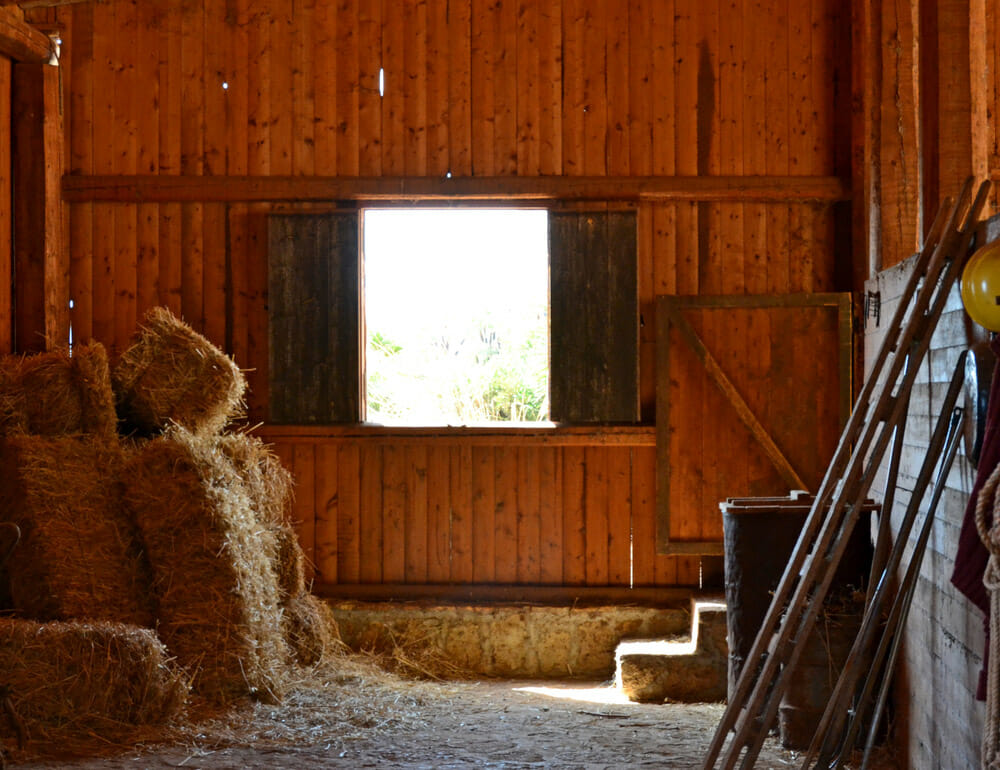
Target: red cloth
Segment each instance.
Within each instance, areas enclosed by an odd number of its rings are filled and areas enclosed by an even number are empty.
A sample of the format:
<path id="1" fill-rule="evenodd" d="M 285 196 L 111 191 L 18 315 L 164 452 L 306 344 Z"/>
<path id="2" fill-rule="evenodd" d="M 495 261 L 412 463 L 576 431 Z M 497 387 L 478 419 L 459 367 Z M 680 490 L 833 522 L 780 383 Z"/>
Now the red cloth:
<path id="1" fill-rule="evenodd" d="M 982 446 L 976 476 L 966 509 L 959 540 L 951 583 L 985 614 L 984 627 L 987 637 L 985 650 L 989 649 L 989 595 L 983 583 L 983 578 L 990 554 L 980 539 L 975 520 L 975 511 L 979 492 L 1000 461 L 1000 376 L 995 368 L 991 384 Z M 983 665 L 980 675 L 977 699 L 985 701 L 986 693 L 987 652 L 984 652 Z M 1000 335 L 994 335 L 989 346 L 1000 360 Z"/>

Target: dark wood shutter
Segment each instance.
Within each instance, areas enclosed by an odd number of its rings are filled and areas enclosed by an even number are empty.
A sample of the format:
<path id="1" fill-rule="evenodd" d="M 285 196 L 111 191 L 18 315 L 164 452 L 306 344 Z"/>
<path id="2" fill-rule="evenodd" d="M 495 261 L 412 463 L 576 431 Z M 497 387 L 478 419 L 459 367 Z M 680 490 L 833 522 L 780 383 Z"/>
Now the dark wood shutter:
<path id="1" fill-rule="evenodd" d="M 282 424 L 317 424 L 360 421 L 359 240 L 357 211 L 320 215 L 272 215 L 269 219 L 268 304 L 269 324 L 269 421 Z"/>
<path id="2" fill-rule="evenodd" d="M 631 211 L 599 212 L 551 212 L 549 222 L 551 326 L 550 331 L 550 418 L 557 422 L 634 422 L 639 420 L 637 256 L 636 214 Z"/>

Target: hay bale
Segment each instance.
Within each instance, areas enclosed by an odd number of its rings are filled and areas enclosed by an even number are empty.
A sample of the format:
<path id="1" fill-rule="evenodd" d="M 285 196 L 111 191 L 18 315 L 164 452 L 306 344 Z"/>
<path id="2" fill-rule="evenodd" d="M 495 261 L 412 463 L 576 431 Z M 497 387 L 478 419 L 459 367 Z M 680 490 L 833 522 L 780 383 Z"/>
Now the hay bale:
<path id="1" fill-rule="evenodd" d="M 66 750 L 73 739 L 99 734 L 105 742 L 126 741 L 135 727 L 166 724 L 182 713 L 189 688 L 185 677 L 170 663 L 165 648 L 152 630 L 123 624 L 99 622 L 42 623 L 0 617 L 0 686 L 6 687 L 15 710 L 33 744 L 55 744 Z M 14 746 L 19 736 L 7 717 L 0 719 L 0 734 L 6 747 Z"/>
<path id="2" fill-rule="evenodd" d="M 6 356 L 0 364 L 0 433 L 57 436 L 88 434 L 110 442 L 116 436 L 117 422 L 106 349 L 99 343 L 75 346 L 71 354 L 67 349 L 28 356 Z"/>
<path id="3" fill-rule="evenodd" d="M 306 582 L 305 555 L 300 545 L 297 534 L 289 525 L 281 525 L 270 530 L 275 540 L 276 546 L 274 554 L 273 568 L 278 582 L 279 591 L 283 601 L 291 597 L 295 597 L 307 591 Z"/>
<path id="4" fill-rule="evenodd" d="M 14 522 L 21 530 L 21 540 L 12 553 L 6 568 L 11 606 L 27 617 L 42 620 L 92 619 L 152 625 L 153 617 L 149 598 L 150 572 L 141 550 L 137 531 L 121 504 L 116 474 L 123 460 L 118 445 L 85 438 L 21 436 L 0 439 L 0 519 Z"/>
<path id="5" fill-rule="evenodd" d="M 340 639 L 339 630 L 332 610 L 327 603 L 308 592 L 304 592 L 295 596 L 285 603 L 283 617 L 283 632 L 296 660 L 303 665 L 314 665 L 338 649 L 345 648 Z"/>
<path id="6" fill-rule="evenodd" d="M 273 566 L 278 579 L 279 588 L 283 600 L 306 592 L 306 557 L 300 545 L 297 534 L 289 521 L 293 492 L 293 477 L 273 451 L 258 438 L 242 433 L 222 434 L 218 440 L 218 448 L 232 463 L 234 470 L 243 486 L 259 522 L 271 532 L 276 544 Z"/>
<path id="7" fill-rule="evenodd" d="M 227 422 L 241 413 L 246 383 L 244 376 L 231 359 L 200 334 L 171 314 L 166 308 L 156 307 L 148 311 L 136 341 L 122 356 L 112 374 L 112 383 L 120 416 L 129 428 L 149 435 L 160 432 L 173 422 L 195 433 L 214 433 L 220 431 Z"/>
<path id="8" fill-rule="evenodd" d="M 181 664 L 192 672 L 194 691 L 220 703 L 249 693 L 267 699 L 279 699 L 288 652 L 280 629 L 281 615 L 277 582 L 272 566 L 276 545 L 269 531 L 258 523 L 246 493 L 231 464 L 219 450 L 217 440 L 174 427 L 163 436 L 144 444 L 127 462 L 123 496 L 139 528 L 153 572 L 153 586 L 158 605 L 158 629 L 161 637 Z"/>
<path id="9" fill-rule="evenodd" d="M 223 434 L 219 437 L 218 445 L 223 454 L 230 460 L 245 486 L 259 521 L 268 526 L 286 526 L 293 498 L 293 477 L 270 447 L 258 438 L 242 432 Z"/>

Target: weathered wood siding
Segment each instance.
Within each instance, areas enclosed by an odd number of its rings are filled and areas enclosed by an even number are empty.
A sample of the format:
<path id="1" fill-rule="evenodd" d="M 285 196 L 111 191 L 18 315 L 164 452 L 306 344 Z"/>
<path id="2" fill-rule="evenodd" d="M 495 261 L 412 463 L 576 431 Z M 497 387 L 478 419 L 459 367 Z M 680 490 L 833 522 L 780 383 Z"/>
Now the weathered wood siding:
<path id="1" fill-rule="evenodd" d="M 947 481 L 947 487 L 937 512 L 904 634 L 903 663 L 896 689 L 897 707 L 895 735 L 905 753 L 907 767 L 955 769 L 978 767 L 985 705 L 974 700 L 984 648 L 983 615 L 950 584 L 964 512 L 975 473 L 962 448 Z M 929 353 L 915 383 L 907 419 L 896 501 L 892 514 L 893 528 L 897 531 L 915 481 L 958 356 L 981 334 L 966 316 L 956 287 L 933 336 Z M 881 292 L 883 325 L 892 318 L 912 263 L 910 259 L 878 275 L 869 285 L 869 290 Z M 881 331 L 870 318 L 865 333 L 866 362 L 870 363 L 881 342 Z M 885 467 L 872 492 L 875 500 L 884 498 Z M 916 525 L 919 529 L 932 490 L 928 490 Z"/>
<path id="2" fill-rule="evenodd" d="M 659 538 L 664 551 L 723 554 L 723 529 L 718 503 L 732 496 L 731 489 L 746 489 L 746 496 L 765 497 L 785 496 L 790 489 L 818 490 L 850 410 L 852 322 L 850 295 L 806 295 L 743 297 L 661 298 L 657 320 L 661 348 L 657 364 L 664 385 L 659 396 L 657 416 Z M 709 423 L 718 426 L 712 434 L 704 430 Z"/>
<path id="3" fill-rule="evenodd" d="M 549 214 L 550 306 L 550 420 L 569 423 L 634 422 L 639 419 L 638 356 L 639 320 L 636 278 L 636 218 L 633 212 L 553 212 Z"/>
<path id="4" fill-rule="evenodd" d="M 850 166 L 850 6 L 836 0 L 659 0 L 377 1 L 113 0 L 38 11 L 63 25 L 68 169 L 83 175 L 157 175 L 504 176 L 787 175 L 848 177 Z M 250 372 L 252 418 L 267 401 L 266 213 L 273 206 L 213 201 L 126 204 L 78 200 L 70 209 L 72 321 L 77 340 L 93 337 L 121 352 L 146 307 L 164 303 L 229 352 Z M 835 205 L 802 201 L 791 183 L 787 202 L 639 202 L 638 257 L 640 403 L 644 421 L 655 418 L 655 297 L 660 294 L 743 294 L 827 291 L 849 287 L 851 265 Z M 478 579 L 534 581 L 538 571 L 501 550 L 514 538 L 506 517 L 542 528 L 548 505 L 583 522 L 563 529 L 564 559 L 596 559 L 553 579 L 623 585 L 629 566 L 604 567 L 604 553 L 626 554 L 625 523 L 630 521 L 637 552 L 652 542 L 653 449 L 506 447 L 487 450 L 449 449 L 450 480 L 484 478 L 481 494 L 456 496 L 465 517 L 482 508 L 500 522 Z M 338 500 L 358 498 L 365 507 L 405 489 L 407 501 L 424 499 L 423 453 L 371 447 L 369 443 L 313 441 L 294 458 L 302 516 L 317 542 L 338 539 L 322 508 L 306 504 L 337 478 Z M 698 559 L 648 555 L 635 555 L 632 566 L 655 584 L 698 583 Z M 521 491 L 534 480 L 533 452 L 561 473 L 559 501 Z M 338 579 L 380 579 L 400 568 L 368 562 L 376 552 L 369 542 L 357 570 L 337 568 Z M 404 528 L 425 515 L 422 502 L 411 512 L 393 503 Z M 623 502 L 636 483 L 648 490 L 649 507 Z M 426 568 L 413 566 L 402 578 L 423 581 Z M 706 436 L 722 431 L 707 423 Z"/>
<path id="5" fill-rule="evenodd" d="M 271 422 L 297 424 L 322 424 L 357 421 L 360 413 L 359 289 L 360 281 L 358 215 L 354 212 L 338 215 L 315 216 L 297 215 L 268 217 L 268 289 L 269 325 L 268 346 L 271 377 L 269 383 L 269 418 Z"/>
<path id="6" fill-rule="evenodd" d="M 183 2 L 115 0 L 60 10 L 69 74 L 69 169 L 84 174 L 465 175 L 844 174 L 848 161 L 848 13 L 842 2 L 632 2 L 538 0 L 515 3 L 416 1 L 395 5 L 359 0 L 331 4 L 282 0 L 190 0 Z M 234 215 L 227 235 L 224 204 L 77 204 L 72 206 L 74 328 L 119 348 L 127 342 L 137 315 L 153 303 L 164 301 L 221 344 L 232 329 L 234 354 L 245 362 L 251 357 L 242 331 L 261 310 L 234 293 L 228 320 L 225 249 L 230 248 L 233 278 L 246 267 L 244 222 Z M 640 292 L 646 304 L 658 293 L 765 293 L 831 289 L 835 280 L 833 217 L 829 206 L 802 204 L 644 204 L 640 210 Z M 385 95 L 379 96 L 379 69 L 384 70 Z"/>

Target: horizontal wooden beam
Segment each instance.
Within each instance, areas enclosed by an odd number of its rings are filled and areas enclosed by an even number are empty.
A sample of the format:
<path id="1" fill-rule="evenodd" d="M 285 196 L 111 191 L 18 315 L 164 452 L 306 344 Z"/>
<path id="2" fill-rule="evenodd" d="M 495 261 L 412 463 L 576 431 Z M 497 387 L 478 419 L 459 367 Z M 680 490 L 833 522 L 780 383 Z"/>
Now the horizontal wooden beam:
<path id="1" fill-rule="evenodd" d="M 584 176 L 404 177 L 208 176 L 159 175 L 110 176 L 67 175 L 63 179 L 63 197 L 70 202 L 237 202 L 370 200 L 411 201 L 456 200 L 572 201 L 637 201 L 641 200 L 729 202 L 817 202 L 830 203 L 851 199 L 848 184 L 837 177 L 803 176 L 655 176 L 633 177 Z"/>
<path id="2" fill-rule="evenodd" d="M 633 605 L 653 607 L 688 607 L 691 599 L 720 600 L 719 594 L 685 587 L 570 586 L 466 584 L 348 584 L 316 583 L 311 589 L 316 595 L 331 601 L 388 602 L 440 602 L 470 604 L 530 604 L 560 606 L 610 606 Z"/>
<path id="3" fill-rule="evenodd" d="M 23 9 L 42 8 L 57 7 L 67 5 L 72 5 L 87 2 L 96 3 L 108 1 L 106 0 L 12 0 L 0 0 L 1 3 L 12 4 L 17 3 Z"/>
<path id="4" fill-rule="evenodd" d="M 336 442 L 350 443 L 363 442 L 402 444 L 452 443 L 467 446 L 509 446 L 516 445 L 539 446 L 655 446 L 655 426 L 521 427 L 516 428 L 498 427 L 473 428 L 469 427 L 405 428 L 372 425 L 320 426 L 260 425 L 253 430 L 254 434 L 266 442 L 297 443 Z"/>
<path id="5" fill-rule="evenodd" d="M 0 7 L 0 54 L 19 62 L 46 63 L 54 51 L 54 44 L 49 37 L 22 20 L 18 11 Z"/>

